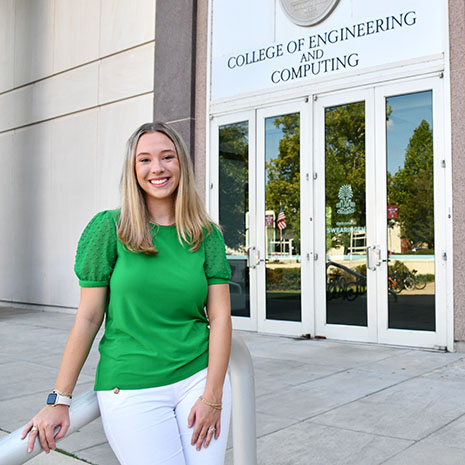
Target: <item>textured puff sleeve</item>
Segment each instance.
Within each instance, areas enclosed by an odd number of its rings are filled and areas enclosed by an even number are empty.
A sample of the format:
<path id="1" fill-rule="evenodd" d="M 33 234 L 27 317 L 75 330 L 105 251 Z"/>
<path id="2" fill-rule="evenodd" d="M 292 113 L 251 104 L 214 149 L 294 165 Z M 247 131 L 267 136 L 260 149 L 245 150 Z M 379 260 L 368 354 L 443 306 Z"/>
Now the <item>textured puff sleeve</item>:
<path id="1" fill-rule="evenodd" d="M 212 224 L 212 230 L 210 234 L 205 237 L 205 269 L 208 285 L 228 283 L 231 277 L 231 272 L 229 264 L 226 257 L 224 239 L 222 233 Z"/>
<path id="2" fill-rule="evenodd" d="M 80 238 L 77 249 L 75 261 L 75 272 L 79 280 L 80 287 L 93 287 L 108 286 L 117 256 L 117 246 L 116 223 L 115 215 L 113 211 L 104 211 L 95 215 L 86 227 Z"/>

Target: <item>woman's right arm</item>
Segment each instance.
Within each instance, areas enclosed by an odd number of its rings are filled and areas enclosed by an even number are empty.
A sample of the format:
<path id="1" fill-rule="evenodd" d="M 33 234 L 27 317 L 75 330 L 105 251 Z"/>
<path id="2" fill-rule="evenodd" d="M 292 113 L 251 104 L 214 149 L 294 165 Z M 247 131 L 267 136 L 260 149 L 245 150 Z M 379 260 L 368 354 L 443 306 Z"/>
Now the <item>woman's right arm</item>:
<path id="1" fill-rule="evenodd" d="M 73 327 L 64 350 L 56 383 L 55 389 L 63 392 L 72 393 L 83 365 L 87 357 L 96 335 L 103 321 L 107 298 L 107 287 L 82 287 L 81 292 L 81 298 Z M 45 406 L 25 427 L 22 434 L 23 440 L 29 432 L 28 445 L 28 452 L 32 452 L 37 433 L 43 450 L 47 453 L 56 448 L 56 441 L 65 435 L 69 427 L 69 409 L 66 405 Z M 33 426 L 37 426 L 37 431 L 30 431 Z M 57 434 L 53 433 L 58 426 L 60 428 Z"/>

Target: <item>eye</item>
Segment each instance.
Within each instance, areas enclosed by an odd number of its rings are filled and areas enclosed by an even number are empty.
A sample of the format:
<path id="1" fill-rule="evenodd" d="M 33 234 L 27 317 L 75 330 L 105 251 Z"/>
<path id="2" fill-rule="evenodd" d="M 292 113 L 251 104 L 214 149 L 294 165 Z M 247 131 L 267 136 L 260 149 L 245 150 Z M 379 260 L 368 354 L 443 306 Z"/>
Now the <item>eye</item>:
<path id="1" fill-rule="evenodd" d="M 145 157 L 141 157 L 143 158 L 139 158 L 138 161 L 140 163 L 145 163 L 150 161 L 149 158 Z"/>
<path id="2" fill-rule="evenodd" d="M 165 160 L 169 160 L 177 158 L 174 156 L 176 155 L 166 155 L 162 158 Z"/>

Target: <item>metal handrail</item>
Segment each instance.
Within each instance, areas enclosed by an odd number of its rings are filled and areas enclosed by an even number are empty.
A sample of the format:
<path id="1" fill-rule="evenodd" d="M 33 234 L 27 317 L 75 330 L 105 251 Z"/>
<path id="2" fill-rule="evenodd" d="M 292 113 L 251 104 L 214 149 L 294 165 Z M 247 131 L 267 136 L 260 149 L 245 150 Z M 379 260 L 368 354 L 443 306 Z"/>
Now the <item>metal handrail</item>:
<path id="1" fill-rule="evenodd" d="M 235 465 L 257 465 L 256 440 L 255 391 L 253 365 L 249 350 L 238 334 L 233 334 L 230 361 L 230 374 L 232 390 L 232 419 L 233 441 L 233 456 Z M 24 426 L 0 439 L 0 465 L 21 465 L 42 452 L 38 438 L 36 439 L 33 452 L 28 454 L 26 440 L 20 439 Z M 89 391 L 73 399 L 73 404 L 70 408 L 70 426 L 65 438 L 100 416 L 96 395 L 94 391 Z"/>
<path id="2" fill-rule="evenodd" d="M 256 439 L 256 423 L 255 392 L 254 373 L 252 359 L 249 351 L 246 345 L 238 335 L 233 334 L 230 361 L 230 372 L 232 395 L 232 421 L 233 443 L 233 456 L 235 465 L 257 465 Z"/>
<path id="3" fill-rule="evenodd" d="M 339 268 L 354 276 L 359 279 L 365 280 L 366 282 L 366 276 L 363 275 L 346 266 L 336 262 L 330 261 L 329 260 L 326 264 L 326 269 L 330 266 L 338 267 Z"/>
<path id="4" fill-rule="evenodd" d="M 364 281 L 365 281 L 365 284 L 367 280 L 366 276 L 363 275 L 344 265 L 332 261 L 328 261 L 326 264 L 326 269 L 330 266 L 338 267 L 339 268 L 345 271 L 354 276 L 359 280 Z M 396 292 L 392 289 L 388 289 L 388 293 L 392 294 L 394 296 L 395 300 L 396 302 L 397 300 L 397 292 Z"/>
<path id="5" fill-rule="evenodd" d="M 21 434 L 25 426 L 23 426 L 0 440 L 0 465 L 20 465 L 28 461 L 43 451 L 38 438 L 36 439 L 32 453 L 27 453 L 27 438 L 21 441 Z M 87 392 L 75 398 L 70 409 L 70 426 L 68 431 L 66 437 L 86 425 L 100 416 L 100 414 L 95 391 L 87 391 Z"/>

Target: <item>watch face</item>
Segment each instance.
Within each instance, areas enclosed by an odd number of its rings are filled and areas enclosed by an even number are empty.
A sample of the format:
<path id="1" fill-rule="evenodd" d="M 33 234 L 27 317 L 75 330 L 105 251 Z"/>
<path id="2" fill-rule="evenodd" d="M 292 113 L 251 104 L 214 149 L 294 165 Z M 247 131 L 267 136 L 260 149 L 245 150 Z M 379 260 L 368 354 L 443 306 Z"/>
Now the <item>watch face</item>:
<path id="1" fill-rule="evenodd" d="M 55 393 L 50 393 L 48 396 L 47 400 L 47 404 L 50 405 L 55 405 L 56 400 L 58 395 Z"/>

